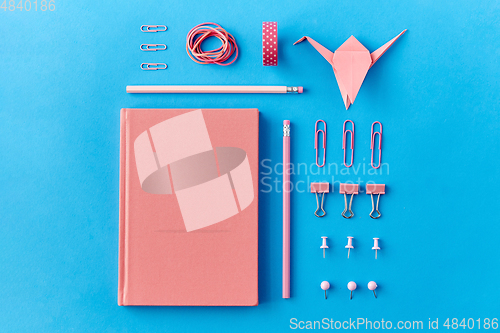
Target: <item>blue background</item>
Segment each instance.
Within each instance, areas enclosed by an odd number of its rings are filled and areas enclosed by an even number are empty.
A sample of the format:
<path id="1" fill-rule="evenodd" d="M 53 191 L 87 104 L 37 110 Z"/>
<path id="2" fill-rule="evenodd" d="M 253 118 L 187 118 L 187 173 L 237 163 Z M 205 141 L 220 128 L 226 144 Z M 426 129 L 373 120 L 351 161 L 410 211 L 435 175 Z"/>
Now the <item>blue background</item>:
<path id="1" fill-rule="evenodd" d="M 170 1 L 56 1 L 56 11 L 0 11 L 0 325 L 2 331 L 99 331 L 288 331 L 290 318 L 302 320 L 365 318 L 372 320 L 422 320 L 427 329 L 428 318 L 439 319 L 440 328 L 447 318 L 500 318 L 499 173 L 499 31 L 500 3 L 496 1 L 292 1 Z M 318 176 L 316 166 L 293 176 L 293 181 L 363 181 L 387 183 L 387 194 L 380 199 L 381 220 L 369 219 L 370 197 L 363 192 L 354 198 L 355 219 L 342 219 L 343 199 L 337 189 L 326 196 L 326 218 L 314 218 L 315 199 L 303 183 L 292 195 L 292 299 L 281 300 L 281 193 L 260 193 L 259 270 L 260 306 L 248 308 L 117 307 L 119 155 L 119 109 L 124 108 L 258 108 L 261 112 L 260 157 L 273 167 L 281 161 L 283 118 L 292 120 L 292 162 L 313 164 L 313 123 L 320 118 L 328 123 L 327 163 L 342 164 L 342 122 L 348 118 L 356 122 L 355 167 L 362 165 L 357 174 L 323 170 Z M 404 29 L 408 29 L 369 72 L 352 107 L 346 112 L 330 65 L 307 43 L 291 44 L 307 34 L 333 51 L 352 34 L 372 52 Z M 207 21 L 217 22 L 234 34 L 241 52 L 236 64 L 226 67 L 197 65 L 185 55 L 185 35 L 192 26 Z M 133 84 L 246 84 L 301 85 L 306 89 L 303 95 L 126 95 L 124 86 Z M 279 22 L 279 66 L 274 68 L 261 66 L 261 21 Z M 383 122 L 383 162 L 390 166 L 380 174 L 369 174 L 370 124 L 375 121 Z M 146 35 L 138 30 L 142 24 L 167 24 L 168 32 Z M 166 71 L 147 72 L 138 69 L 141 62 L 167 62 Z M 166 43 L 169 50 L 149 53 L 138 51 L 141 43 Z M 260 168 L 262 180 L 281 180 L 279 165 L 269 176 L 267 168 Z M 320 235 L 330 237 L 326 260 L 322 259 Z M 332 284 L 327 302 L 318 284 L 325 279 Z M 345 285 L 352 279 L 359 284 L 351 302 Z M 378 299 L 365 287 L 370 279 L 379 283 Z M 379 260 L 374 260 L 372 237 L 380 237 Z M 356 237 L 349 261 L 346 256 L 347 235 Z"/>

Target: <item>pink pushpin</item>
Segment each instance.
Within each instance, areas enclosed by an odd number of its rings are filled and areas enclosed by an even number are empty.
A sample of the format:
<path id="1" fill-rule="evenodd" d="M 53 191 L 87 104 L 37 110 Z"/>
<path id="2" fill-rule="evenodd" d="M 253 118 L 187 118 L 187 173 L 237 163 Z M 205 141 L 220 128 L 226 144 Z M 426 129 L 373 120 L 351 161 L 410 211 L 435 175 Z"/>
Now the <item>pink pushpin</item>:
<path id="1" fill-rule="evenodd" d="M 323 258 L 325 258 L 325 249 L 329 248 L 326 243 L 326 239 L 329 237 L 324 236 L 320 237 L 322 238 L 322 244 L 320 248 L 323 249 Z"/>
<path id="2" fill-rule="evenodd" d="M 379 238 L 373 238 L 374 242 L 374 247 L 373 245 L 372 250 L 375 250 L 376 251 L 375 255 L 375 259 L 377 259 L 377 251 L 381 249 L 380 248 L 378 244 L 378 242 Z"/>
<path id="3" fill-rule="evenodd" d="M 325 299 L 327 299 L 327 295 L 326 291 L 330 288 L 330 283 L 327 281 L 323 281 L 321 284 L 321 289 L 325 291 Z"/>
<path id="4" fill-rule="evenodd" d="M 368 284 L 368 289 L 372 291 L 373 291 L 375 298 L 377 298 L 377 296 L 375 292 L 375 289 L 378 287 L 376 283 L 377 282 L 371 281 Z"/>
<path id="5" fill-rule="evenodd" d="M 350 254 L 350 249 L 355 248 L 352 245 L 352 241 L 353 237 L 350 236 L 346 237 L 348 238 L 348 244 L 344 247 L 349 249 L 348 252 L 348 259 Z"/>
<path id="6" fill-rule="evenodd" d="M 352 294 L 353 292 L 357 287 L 356 283 L 354 281 L 350 281 L 347 286 L 347 288 L 351 291 L 350 298 L 352 301 Z"/>

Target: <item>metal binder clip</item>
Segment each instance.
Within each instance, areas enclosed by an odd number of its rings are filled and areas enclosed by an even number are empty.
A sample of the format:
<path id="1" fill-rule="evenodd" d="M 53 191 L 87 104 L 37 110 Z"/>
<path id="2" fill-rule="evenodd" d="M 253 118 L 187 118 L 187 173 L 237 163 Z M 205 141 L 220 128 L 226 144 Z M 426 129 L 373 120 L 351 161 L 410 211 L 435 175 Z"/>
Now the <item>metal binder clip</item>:
<path id="1" fill-rule="evenodd" d="M 164 44 L 141 44 L 140 49 L 143 51 L 153 51 L 166 50 L 167 48 L 168 47 Z"/>
<path id="2" fill-rule="evenodd" d="M 329 193 L 329 183 L 327 182 L 325 183 L 311 183 L 311 193 L 316 193 L 317 208 L 315 212 L 314 211 L 315 216 L 319 217 L 323 217 L 327 214 L 323 207 L 324 197 L 325 193 Z M 320 205 L 318 197 L 318 193 L 322 194 L 321 205 Z M 323 213 L 324 214 L 320 215 L 317 214 L 320 209 Z M 333 188 L 332 191 L 333 193 Z"/>
<path id="3" fill-rule="evenodd" d="M 381 160 L 382 152 L 381 148 L 382 142 L 382 124 L 377 121 L 372 124 L 371 131 L 371 151 L 372 149 L 371 156 L 371 165 L 374 169 L 378 169 L 381 165 Z M 378 166 L 374 166 L 373 160 L 374 152 L 375 138 L 378 133 L 379 137 L 379 142 L 378 146 L 379 154 L 379 161 Z M 380 131 L 376 132 L 374 132 L 374 128 L 375 124 L 379 124 L 380 128 Z"/>
<path id="4" fill-rule="evenodd" d="M 354 147 L 354 123 L 350 120 L 346 120 L 343 125 L 343 140 L 344 160 L 344 164 L 346 167 L 350 167 L 353 165 Z M 347 152 L 346 144 L 347 134 L 350 133 L 351 139 L 351 143 L 350 147 L 351 151 L 351 163 L 347 166 L 346 159 L 346 150 Z M 352 124 L 352 130 L 346 129 L 346 123 L 349 122 Z"/>
<path id="5" fill-rule="evenodd" d="M 167 30 L 167 26 L 163 25 L 142 25 L 140 29 L 143 32 L 162 32 Z"/>
<path id="6" fill-rule="evenodd" d="M 379 204 L 380 196 L 381 194 L 385 194 L 385 184 L 367 184 L 366 187 L 366 193 L 371 195 L 372 205 L 372 210 L 370 213 L 370 217 L 374 219 L 377 219 L 381 217 L 381 214 L 378 208 Z M 376 207 L 375 207 L 373 198 L 373 194 L 378 195 Z M 375 210 L 378 215 L 376 216 L 373 215 L 373 214 Z"/>
<path id="7" fill-rule="evenodd" d="M 322 120 L 318 120 L 315 124 L 315 140 L 316 160 L 316 164 L 318 167 L 322 167 L 325 165 L 326 157 L 326 135 L 327 133 L 326 122 Z M 319 154 L 318 139 L 320 133 L 322 133 L 323 137 L 323 163 L 320 165 L 318 161 Z M 318 129 L 318 122 L 323 122 L 324 126 L 324 130 Z"/>
<path id="8" fill-rule="evenodd" d="M 163 70 L 167 68 L 167 65 L 164 63 L 142 63 L 141 65 L 141 69 L 144 70 Z"/>
<path id="9" fill-rule="evenodd" d="M 358 194 L 359 186 L 358 184 L 353 184 L 341 183 L 340 186 L 339 193 L 344 194 L 345 208 L 343 212 L 342 211 L 342 216 L 347 219 L 353 218 L 354 214 L 352 210 L 352 208 L 353 195 Z M 350 194 L 351 196 L 350 201 L 348 206 L 347 202 L 347 195 Z M 348 210 L 350 214 L 349 216 L 344 215 Z"/>

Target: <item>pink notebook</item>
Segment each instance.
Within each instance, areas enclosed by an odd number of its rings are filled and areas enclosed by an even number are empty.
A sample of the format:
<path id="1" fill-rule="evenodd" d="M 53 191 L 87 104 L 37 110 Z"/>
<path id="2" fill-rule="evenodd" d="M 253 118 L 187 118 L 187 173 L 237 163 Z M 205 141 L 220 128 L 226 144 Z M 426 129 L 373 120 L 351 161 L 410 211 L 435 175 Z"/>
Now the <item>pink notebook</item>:
<path id="1" fill-rule="evenodd" d="M 186 305 L 209 306 L 254 306 L 258 304 L 258 149 L 259 111 L 254 109 L 121 109 L 119 274 L 118 305 Z"/>

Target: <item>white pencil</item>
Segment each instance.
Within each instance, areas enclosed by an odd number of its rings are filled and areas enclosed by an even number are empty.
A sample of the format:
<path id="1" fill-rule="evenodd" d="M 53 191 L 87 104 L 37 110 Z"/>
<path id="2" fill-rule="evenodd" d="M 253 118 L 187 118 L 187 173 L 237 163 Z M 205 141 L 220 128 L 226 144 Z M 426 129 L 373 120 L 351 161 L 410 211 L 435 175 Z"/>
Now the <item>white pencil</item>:
<path id="1" fill-rule="evenodd" d="M 127 86 L 126 89 L 127 93 L 303 93 L 303 87 L 299 86 L 287 87 L 289 86 L 257 86 L 253 85 L 249 86 L 239 85 L 232 86 L 222 85 L 141 85 L 137 86 Z"/>

